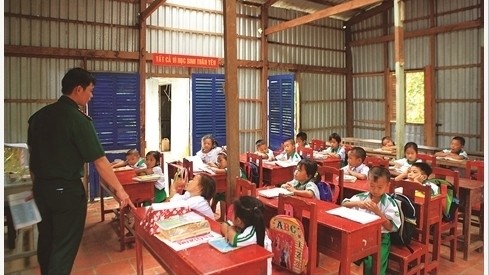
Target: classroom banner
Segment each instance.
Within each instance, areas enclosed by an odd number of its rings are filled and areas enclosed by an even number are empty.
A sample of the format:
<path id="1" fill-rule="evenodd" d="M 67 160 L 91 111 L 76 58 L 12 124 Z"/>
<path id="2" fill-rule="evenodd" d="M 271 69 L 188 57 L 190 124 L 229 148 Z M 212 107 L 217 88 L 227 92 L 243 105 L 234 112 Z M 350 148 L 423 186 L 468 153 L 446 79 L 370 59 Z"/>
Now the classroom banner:
<path id="1" fill-rule="evenodd" d="M 175 66 L 188 67 L 209 68 L 219 68 L 219 59 L 214 57 L 194 56 L 184 55 L 166 54 L 152 53 L 152 61 L 154 65 L 159 66 Z"/>

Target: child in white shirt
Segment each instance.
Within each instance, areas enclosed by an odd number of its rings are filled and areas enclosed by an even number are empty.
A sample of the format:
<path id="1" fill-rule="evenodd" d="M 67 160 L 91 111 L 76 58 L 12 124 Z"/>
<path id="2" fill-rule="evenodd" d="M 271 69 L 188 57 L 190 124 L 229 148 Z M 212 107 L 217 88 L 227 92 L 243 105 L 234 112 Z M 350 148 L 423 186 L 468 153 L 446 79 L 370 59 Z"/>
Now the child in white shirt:
<path id="1" fill-rule="evenodd" d="M 196 153 L 196 156 L 199 156 L 205 164 L 212 163 L 216 163 L 218 154 L 222 151 L 222 148 L 218 146 L 217 142 L 212 135 L 209 134 L 202 137 L 201 142 L 201 150 Z"/>
<path id="2" fill-rule="evenodd" d="M 342 168 L 340 168 L 344 171 L 344 175 L 350 175 L 362 180 L 367 179 L 367 176 L 369 171 L 369 167 L 363 163 L 366 157 L 366 153 L 364 149 L 360 147 L 353 147 L 349 152 L 348 157 L 348 161 L 347 159 L 348 164 Z"/>
<path id="3" fill-rule="evenodd" d="M 206 216 L 214 220 L 215 219 L 214 214 L 209 203 L 210 199 L 214 197 L 216 190 L 216 183 L 214 179 L 210 176 L 206 174 L 199 174 L 194 176 L 194 178 L 187 183 L 183 181 L 174 183 L 170 189 L 170 201 L 186 200 L 190 208 L 197 211 Z M 179 192 L 185 187 L 186 192 L 182 195 Z"/>

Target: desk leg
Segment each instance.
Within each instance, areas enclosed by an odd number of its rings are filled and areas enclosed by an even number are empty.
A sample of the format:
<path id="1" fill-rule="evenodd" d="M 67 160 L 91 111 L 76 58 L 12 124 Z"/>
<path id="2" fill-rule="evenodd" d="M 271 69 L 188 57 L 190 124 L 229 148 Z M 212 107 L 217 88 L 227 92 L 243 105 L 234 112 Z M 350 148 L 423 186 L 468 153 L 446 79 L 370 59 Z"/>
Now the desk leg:
<path id="1" fill-rule="evenodd" d="M 104 192 L 101 181 L 99 179 L 100 200 L 101 217 L 101 220 L 102 222 L 105 221 L 105 217 L 104 202 Z"/>
<path id="2" fill-rule="evenodd" d="M 143 273 L 143 267 L 142 248 L 142 244 L 140 239 L 136 233 L 135 234 L 135 241 L 136 257 L 137 275 L 142 275 Z M 140 229 L 135 229 L 138 230 Z"/>
<path id="3" fill-rule="evenodd" d="M 438 222 L 434 224 L 433 239 L 432 249 L 433 249 L 431 258 L 430 263 L 433 263 L 433 267 L 434 265 L 436 270 L 435 274 L 437 273 L 439 264 L 440 253 L 441 237 L 440 226 L 440 222 Z M 430 273 L 434 270 L 433 269 L 429 269 Z"/>
<path id="4" fill-rule="evenodd" d="M 123 207 L 125 208 L 120 208 L 119 215 L 120 213 L 119 222 L 119 229 L 120 241 L 120 245 L 121 251 L 125 250 L 125 218 L 126 210 L 129 208 L 127 207 Z"/>
<path id="5" fill-rule="evenodd" d="M 471 236 L 470 232 L 472 213 L 472 196 L 470 196 L 470 190 L 465 196 L 464 201 L 465 199 L 464 211 L 463 236 L 463 256 L 464 260 L 468 260 L 468 255 L 469 249 L 471 242 Z"/>
<path id="6" fill-rule="evenodd" d="M 378 250 L 378 252 L 373 254 L 372 257 L 372 274 L 380 274 L 380 253 Z M 380 250 L 380 247 L 379 248 Z"/>

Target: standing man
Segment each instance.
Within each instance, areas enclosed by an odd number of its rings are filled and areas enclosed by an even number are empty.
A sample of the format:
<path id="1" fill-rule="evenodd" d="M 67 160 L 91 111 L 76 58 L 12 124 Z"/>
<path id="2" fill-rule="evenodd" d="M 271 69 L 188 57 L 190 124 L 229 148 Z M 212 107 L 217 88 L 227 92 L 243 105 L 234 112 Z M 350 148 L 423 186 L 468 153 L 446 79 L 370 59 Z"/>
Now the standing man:
<path id="1" fill-rule="evenodd" d="M 44 107 L 29 118 L 28 139 L 30 154 L 30 170 L 33 183 L 33 190 L 34 198 L 41 214 L 42 220 L 38 225 L 39 234 L 37 255 L 42 274 L 70 274 L 82 237 L 85 223 L 87 208 L 87 196 L 81 180 L 84 163 L 93 162 L 102 179 L 113 188 L 122 208 L 128 206 L 135 208 L 129 197 L 118 180 L 113 171 L 96 134 L 91 118 L 84 114 L 78 107 L 86 105 L 92 97 L 95 83 L 95 77 L 84 69 L 75 68 L 68 71 L 62 80 L 62 95 L 57 102 Z"/>

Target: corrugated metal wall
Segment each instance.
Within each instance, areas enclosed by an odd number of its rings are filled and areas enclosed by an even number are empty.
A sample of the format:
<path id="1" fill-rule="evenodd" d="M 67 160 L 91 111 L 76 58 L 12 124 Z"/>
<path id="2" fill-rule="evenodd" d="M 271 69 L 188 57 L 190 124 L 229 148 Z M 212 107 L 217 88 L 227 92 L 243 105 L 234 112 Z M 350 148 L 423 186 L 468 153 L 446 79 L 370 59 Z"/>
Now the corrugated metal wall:
<path id="1" fill-rule="evenodd" d="M 482 132 L 480 120 L 484 120 L 480 107 L 482 109 L 481 52 L 483 33 L 482 27 L 435 34 L 435 85 L 436 103 L 435 112 L 437 119 L 436 123 L 442 124 L 437 130 L 438 134 L 437 141 L 439 147 L 448 146 L 451 139 L 454 135 L 460 135 L 465 137 L 466 141 L 465 149 L 469 151 L 483 151 L 481 139 Z M 376 43 L 352 47 L 354 76 L 353 80 L 354 110 L 354 137 L 380 139 L 385 133 L 383 125 L 368 122 L 375 121 L 385 121 L 385 83 L 383 74 L 384 66 L 384 48 L 387 44 L 389 70 L 394 71 L 394 42 Z M 446 1 L 438 0 L 435 4 L 436 9 L 435 26 L 442 26 L 476 20 L 480 20 L 481 6 L 480 0 L 474 0 L 466 1 L 462 0 Z M 407 37 L 404 44 L 405 70 L 419 70 L 430 64 L 430 36 Z M 429 22 L 429 1 L 423 0 L 405 1 L 405 13 L 404 32 L 425 30 L 430 27 Z M 352 41 L 383 36 L 382 15 L 377 15 L 352 26 Z M 410 124 L 406 126 L 406 141 L 413 141 L 423 145 L 424 130 L 422 125 L 414 125 Z M 393 34 L 393 15 L 391 9 L 388 13 L 388 33 Z M 395 135 L 395 125 L 393 125 L 391 135 Z"/>
<path id="2" fill-rule="evenodd" d="M 9 0 L 5 3 L 5 45 L 135 52 L 139 49 L 138 19 L 139 3 L 117 0 L 47 0 L 43 1 Z M 77 66 L 84 66 L 91 71 L 118 72 L 138 72 L 138 60 L 119 60 L 59 58 L 34 58 L 5 56 L 5 72 L 5 142 L 26 142 L 27 118 L 39 108 L 56 100 L 61 94 L 60 79 L 68 69 Z M 170 0 L 156 10 L 146 21 L 148 28 L 146 36 L 147 52 L 207 56 L 224 58 L 222 0 L 188 0 L 182 1 Z M 344 38 L 341 21 L 333 19 L 322 19 L 310 24 L 271 35 L 269 39 L 269 62 L 345 68 Z M 335 115 L 344 112 L 344 102 L 345 80 L 344 75 L 332 75 L 317 73 L 304 73 L 298 79 L 298 88 L 309 101 L 304 103 L 305 112 L 301 126 L 311 132 L 311 137 L 326 138 L 332 131 L 343 132 L 345 124 L 343 115 Z M 257 68 L 238 68 L 240 107 L 240 151 L 253 150 L 256 139 L 262 138 L 261 111 L 262 100 L 260 88 L 261 70 Z M 238 60 L 261 61 L 260 24 L 260 9 L 255 6 L 238 3 L 237 8 Z M 192 69 L 177 67 L 154 66 L 148 62 L 146 67 L 148 76 L 169 77 L 188 77 L 193 73 L 224 73 L 224 69 Z M 270 8 L 270 26 L 303 15 L 299 12 Z M 271 69 L 270 74 L 291 73 L 281 69 Z"/>
<path id="3" fill-rule="evenodd" d="M 137 24 L 139 5 L 133 2 L 118 0 L 6 0 L 5 5 L 5 45 L 32 46 L 60 48 L 137 52 L 139 43 Z M 438 129 L 441 134 L 438 138 L 439 146 L 445 146 L 453 134 L 462 134 L 467 136 L 467 150 L 480 150 L 480 117 L 481 77 L 479 68 L 483 35 L 482 28 L 436 34 L 436 86 L 438 119 L 443 125 Z M 26 142 L 27 118 L 36 110 L 59 98 L 61 77 L 70 67 L 83 66 L 92 71 L 138 72 L 138 60 L 117 60 L 66 58 L 34 58 L 5 56 L 5 142 Z M 147 52 L 224 57 L 222 0 L 172 0 L 167 2 L 148 18 Z M 353 47 L 353 64 L 354 136 L 362 138 L 381 138 L 384 134 L 383 120 L 385 116 L 384 53 L 387 49 L 389 70 L 394 68 L 393 42 L 383 44 L 376 43 Z M 321 19 L 310 24 L 269 35 L 269 62 L 345 68 L 345 59 L 343 22 L 335 19 Z M 300 126 L 312 138 L 326 138 L 332 131 L 345 135 L 345 75 L 300 72 L 296 75 L 300 96 L 301 117 Z M 240 107 L 240 151 L 251 150 L 262 129 L 261 121 L 260 70 L 256 68 L 240 68 L 238 72 Z M 238 59 L 259 62 L 261 56 L 259 7 L 238 3 Z M 480 19 L 480 0 L 459 0 L 447 1 L 437 0 L 436 5 L 436 25 L 440 26 Z M 405 43 L 406 70 L 419 69 L 430 63 L 429 37 L 408 38 Z M 427 0 L 406 0 L 406 15 L 405 32 L 429 28 Z M 352 26 L 352 41 L 383 36 L 383 15 L 377 15 Z M 187 77 L 194 72 L 224 73 L 224 69 L 192 69 L 176 67 L 157 67 L 147 62 L 148 76 Z M 271 8 L 269 16 L 271 25 L 302 16 L 300 12 Z M 412 138 L 422 140 L 422 127 L 412 126 L 405 132 Z M 269 75 L 288 72 L 285 68 L 270 69 Z M 392 12 L 389 11 L 387 31 L 392 34 Z M 456 116 L 453 110 L 461 111 L 465 116 Z"/>

